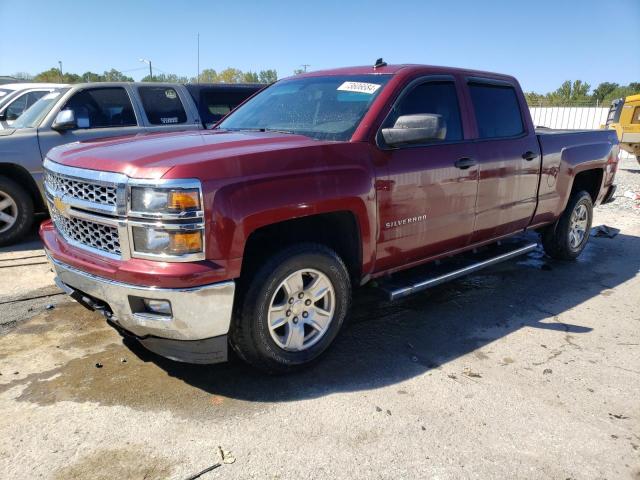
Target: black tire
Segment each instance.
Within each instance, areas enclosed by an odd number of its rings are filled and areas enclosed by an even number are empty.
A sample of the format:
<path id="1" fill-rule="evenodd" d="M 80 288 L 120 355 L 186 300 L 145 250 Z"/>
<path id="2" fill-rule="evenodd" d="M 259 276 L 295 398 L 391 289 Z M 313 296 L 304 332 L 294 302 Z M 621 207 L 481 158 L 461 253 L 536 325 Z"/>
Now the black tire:
<path id="1" fill-rule="evenodd" d="M 542 243 L 545 251 L 550 257 L 561 260 L 574 260 L 578 257 L 585 247 L 589 239 L 593 216 L 593 203 L 590 194 L 585 191 L 580 191 L 573 194 L 570 198 L 566 208 L 558 220 L 552 225 L 546 228 L 542 235 Z M 587 216 L 587 224 L 582 241 L 577 246 L 572 246 L 570 241 L 571 219 L 574 211 L 581 205 L 586 206 Z"/>
<path id="2" fill-rule="evenodd" d="M 270 374 L 286 373 L 307 366 L 319 358 L 333 342 L 344 324 L 351 302 L 351 281 L 345 264 L 333 250 L 319 244 L 305 243 L 286 248 L 270 258 L 253 274 L 238 298 L 235 314 L 230 333 L 230 342 L 232 347 L 240 357 L 249 364 Z M 295 272 L 304 269 L 313 269 L 322 273 L 328 278 L 335 293 L 334 304 L 334 315 L 324 333 L 316 343 L 301 351 L 288 351 L 277 344 L 271 336 L 268 324 L 268 312 L 273 297 L 277 295 L 282 282 Z"/>
<path id="3" fill-rule="evenodd" d="M 14 207 L 18 212 L 12 212 L 16 218 L 15 223 L 11 226 L 7 228 L 8 222 L 4 221 L 0 221 L 0 246 L 10 245 L 20 240 L 30 229 L 33 222 L 34 212 L 34 208 L 33 201 L 29 193 L 18 184 L 12 180 L 6 177 L 0 176 L 0 192 L 2 192 L 2 197 L 8 197 L 14 202 L 15 206 L 6 207 L 2 210 L 7 215 Z"/>

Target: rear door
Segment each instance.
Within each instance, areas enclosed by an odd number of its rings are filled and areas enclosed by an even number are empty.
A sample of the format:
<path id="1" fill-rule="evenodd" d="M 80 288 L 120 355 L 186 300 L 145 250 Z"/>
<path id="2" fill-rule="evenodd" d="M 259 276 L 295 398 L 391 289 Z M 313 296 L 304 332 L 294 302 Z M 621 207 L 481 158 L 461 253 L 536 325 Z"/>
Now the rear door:
<path id="1" fill-rule="evenodd" d="M 376 269 L 381 270 L 391 269 L 463 247 L 468 243 L 473 230 L 477 185 L 477 166 L 463 166 L 459 161 L 465 159 L 469 165 L 473 155 L 473 145 L 465 136 L 460 89 L 454 77 L 446 75 L 422 77 L 412 82 L 401 94 L 381 127 L 393 126 L 398 116 L 423 113 L 441 115 L 446 122 L 447 131 L 445 139 L 424 144 L 390 148 L 386 147 L 379 133 L 378 140 L 380 155 L 376 162 L 377 166 L 376 190 L 379 213 L 379 231 Z"/>
<path id="2" fill-rule="evenodd" d="M 474 231 L 470 243 L 481 242 L 512 233 L 525 228 L 529 224 L 536 207 L 541 157 L 538 142 L 529 118 L 520 107 L 525 104 L 519 95 L 520 90 L 513 84 L 500 80 L 477 78 L 467 78 L 469 101 L 475 120 L 476 134 L 473 156 L 478 163 L 479 179 Z"/>
<path id="3" fill-rule="evenodd" d="M 39 128 L 38 133 L 42 155 L 55 146 L 71 142 L 128 135 L 138 133 L 142 130 L 134 111 L 129 92 L 123 86 L 110 86 L 106 87 L 91 87 L 80 90 L 72 95 L 61 108 L 60 110 L 70 109 L 74 111 L 77 124 L 77 129 L 59 132 L 51 129 L 50 125 Z"/>

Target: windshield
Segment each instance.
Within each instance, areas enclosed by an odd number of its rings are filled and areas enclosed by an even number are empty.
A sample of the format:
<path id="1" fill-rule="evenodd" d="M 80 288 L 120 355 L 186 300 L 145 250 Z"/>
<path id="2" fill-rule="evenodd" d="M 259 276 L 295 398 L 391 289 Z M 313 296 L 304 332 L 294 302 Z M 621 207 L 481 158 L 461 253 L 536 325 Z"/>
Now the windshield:
<path id="1" fill-rule="evenodd" d="M 234 131 L 239 130 L 280 131 L 308 136 L 315 139 L 345 141 L 349 139 L 374 100 L 391 76 L 378 74 L 343 76 L 310 77 L 281 81 L 262 91 L 223 120 L 217 128 Z"/>
<path id="2" fill-rule="evenodd" d="M 69 89 L 58 89 L 45 95 L 37 101 L 21 115 L 18 118 L 11 126 L 11 128 L 19 129 L 24 128 L 31 128 L 38 127 L 39 125 L 54 106 L 56 102 L 62 94 Z"/>

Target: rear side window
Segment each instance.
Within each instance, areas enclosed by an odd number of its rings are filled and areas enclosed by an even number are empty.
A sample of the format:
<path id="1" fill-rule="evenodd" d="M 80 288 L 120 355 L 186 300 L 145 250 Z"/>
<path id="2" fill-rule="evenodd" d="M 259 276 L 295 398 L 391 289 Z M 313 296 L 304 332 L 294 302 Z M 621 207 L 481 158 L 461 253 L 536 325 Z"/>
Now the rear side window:
<path id="1" fill-rule="evenodd" d="M 77 124 L 79 129 L 134 126 L 137 124 L 132 105 L 127 92 L 122 87 L 108 87 L 83 90 L 75 94 L 66 105 L 64 109 L 70 109 L 74 111 Z"/>
<path id="2" fill-rule="evenodd" d="M 185 110 L 177 92 L 174 88 L 158 86 L 145 86 L 138 89 L 146 115 L 150 123 L 154 125 L 167 125 L 184 123 L 188 120 Z"/>
<path id="3" fill-rule="evenodd" d="M 469 86 L 480 138 L 489 138 L 512 137 L 522 134 L 524 130 L 519 103 L 515 89 L 509 86 L 503 86 L 475 83 L 470 83 Z"/>
<path id="4" fill-rule="evenodd" d="M 444 141 L 457 141 L 463 138 L 459 105 L 455 86 L 453 82 L 447 81 L 441 82 L 430 82 L 419 85 L 413 88 L 409 93 L 404 96 L 394 109 L 389 119 L 385 122 L 385 126 L 392 126 L 399 116 L 414 114 L 434 114 L 441 115 L 445 121 L 447 130 Z"/>
<path id="5" fill-rule="evenodd" d="M 633 124 L 640 124 L 640 107 L 635 107 L 631 122 Z"/>

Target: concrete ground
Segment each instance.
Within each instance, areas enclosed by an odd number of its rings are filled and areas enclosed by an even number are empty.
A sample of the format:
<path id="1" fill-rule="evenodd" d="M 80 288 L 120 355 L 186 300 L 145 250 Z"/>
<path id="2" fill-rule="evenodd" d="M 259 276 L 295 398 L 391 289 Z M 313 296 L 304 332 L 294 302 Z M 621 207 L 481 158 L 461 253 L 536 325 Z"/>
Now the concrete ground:
<path id="1" fill-rule="evenodd" d="M 135 344 L 125 345 L 100 316 L 69 300 L 55 288 L 36 239 L 0 252 L 0 479 L 183 479 L 219 461 L 224 450 L 226 463 L 200 478 L 277 479 L 318 478 L 413 478 L 640 479 L 640 210 L 634 200 L 626 199 L 597 210 L 594 225 L 605 224 L 621 230 L 615 238 L 593 238 L 579 261 L 565 264 L 547 259 L 540 251 L 393 304 L 377 300 L 371 288 L 357 292 L 350 325 L 322 361 L 306 372 L 284 377 L 265 377 L 237 361 L 209 367 L 178 364 L 152 355 Z M 618 182 L 639 192 L 640 171 L 633 161 L 624 162 Z"/>

